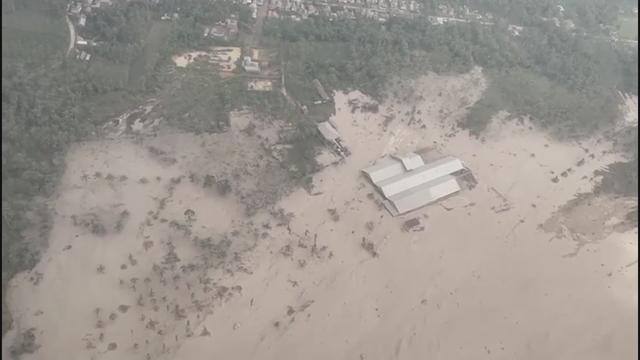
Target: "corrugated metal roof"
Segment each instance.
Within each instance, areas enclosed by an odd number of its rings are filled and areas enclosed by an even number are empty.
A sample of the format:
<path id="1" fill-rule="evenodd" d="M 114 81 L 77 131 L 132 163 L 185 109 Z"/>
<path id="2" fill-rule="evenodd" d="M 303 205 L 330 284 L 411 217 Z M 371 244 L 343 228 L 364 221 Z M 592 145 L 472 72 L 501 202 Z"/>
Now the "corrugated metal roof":
<path id="1" fill-rule="evenodd" d="M 436 201 L 442 198 L 460 191 L 460 187 L 455 177 L 449 175 L 445 175 L 429 182 L 425 183 L 389 197 L 389 201 L 392 203 L 395 210 L 387 208 L 393 216 L 406 213 L 424 206 Z"/>
<path id="2" fill-rule="evenodd" d="M 401 161 L 406 170 L 409 171 L 420 167 L 425 165 L 425 164 L 421 156 L 415 153 L 411 152 L 403 155 L 397 155 L 393 157 Z"/>
<path id="3" fill-rule="evenodd" d="M 401 162 L 395 159 L 389 157 L 378 160 L 374 165 L 364 169 L 362 171 L 367 174 L 373 183 L 377 185 L 380 182 L 384 180 L 404 173 L 405 171 L 403 166 Z"/>
<path id="4" fill-rule="evenodd" d="M 462 162 L 458 159 L 453 157 L 446 157 L 416 169 L 390 177 L 387 177 L 377 183 L 374 181 L 385 197 L 389 198 L 394 195 L 431 181 L 443 176 L 448 175 L 457 171 L 464 169 Z"/>
<path id="5" fill-rule="evenodd" d="M 385 199 L 384 201 L 383 199 L 383 204 L 384 206 L 391 215 L 394 216 L 394 217 L 399 215 L 399 213 L 396 208 L 394 204 L 390 201 Z"/>
<path id="6" fill-rule="evenodd" d="M 318 129 L 325 139 L 332 141 L 340 137 L 339 133 L 337 131 L 330 123 L 325 121 L 326 122 L 322 122 L 317 125 Z"/>

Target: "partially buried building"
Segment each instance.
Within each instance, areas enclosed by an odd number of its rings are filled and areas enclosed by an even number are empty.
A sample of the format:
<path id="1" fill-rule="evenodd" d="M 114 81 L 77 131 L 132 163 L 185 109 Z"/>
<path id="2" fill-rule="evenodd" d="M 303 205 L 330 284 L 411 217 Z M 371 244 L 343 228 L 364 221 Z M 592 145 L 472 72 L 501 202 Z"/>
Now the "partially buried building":
<path id="1" fill-rule="evenodd" d="M 342 157 L 346 157 L 350 155 L 350 151 L 345 147 L 339 134 L 336 128 L 329 121 L 325 121 L 318 124 L 317 127 L 321 135 L 326 142 L 331 145 L 331 146 L 336 153 Z"/>
<path id="2" fill-rule="evenodd" d="M 393 216 L 404 214 L 422 207 L 459 192 L 461 188 L 454 174 L 459 173 L 466 168 L 460 159 L 448 156 L 430 163 L 424 164 L 422 157 L 414 153 L 410 153 L 405 155 L 389 157 L 380 160 L 374 165 L 362 170 L 385 198 L 384 205 Z"/>

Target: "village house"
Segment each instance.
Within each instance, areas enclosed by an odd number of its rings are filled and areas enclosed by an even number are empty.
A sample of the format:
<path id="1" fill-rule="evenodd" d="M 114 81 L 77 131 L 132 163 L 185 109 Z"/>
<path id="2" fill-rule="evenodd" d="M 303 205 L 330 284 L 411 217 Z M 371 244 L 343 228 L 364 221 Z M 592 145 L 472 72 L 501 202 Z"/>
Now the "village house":
<path id="1" fill-rule="evenodd" d="M 231 17 L 222 22 L 220 22 L 215 25 L 211 27 L 206 27 L 204 31 L 204 35 L 205 37 L 209 36 L 214 38 L 223 40 L 228 41 L 234 39 L 238 34 L 238 25 L 237 18 L 234 14 Z"/>
<path id="2" fill-rule="evenodd" d="M 260 71 L 260 67 L 258 63 L 253 61 L 252 61 L 251 57 L 247 56 L 246 55 L 243 59 L 242 66 L 245 71 L 249 73 L 259 73 Z"/>
<path id="3" fill-rule="evenodd" d="M 88 41 L 81 37 L 82 36 L 77 36 L 76 39 L 76 45 L 79 46 L 85 46 L 89 45 Z"/>

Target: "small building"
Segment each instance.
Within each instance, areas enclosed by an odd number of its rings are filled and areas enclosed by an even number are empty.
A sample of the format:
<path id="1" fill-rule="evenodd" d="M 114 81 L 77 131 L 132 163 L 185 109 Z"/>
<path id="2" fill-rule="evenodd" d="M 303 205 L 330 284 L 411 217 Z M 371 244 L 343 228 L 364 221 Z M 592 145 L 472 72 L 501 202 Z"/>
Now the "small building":
<path id="1" fill-rule="evenodd" d="M 272 91 L 273 87 L 272 81 L 270 80 L 252 80 L 248 82 L 248 90 L 251 91 Z"/>
<path id="2" fill-rule="evenodd" d="M 428 16 L 427 18 L 429 22 L 433 25 L 440 25 L 444 24 L 446 20 L 442 17 Z"/>
<path id="3" fill-rule="evenodd" d="M 253 48 L 252 50 L 251 48 L 251 57 L 253 61 L 259 62 L 261 56 L 260 51 L 261 50 Z"/>
<path id="4" fill-rule="evenodd" d="M 219 24 L 214 26 L 209 29 L 209 35 L 212 37 L 226 40 L 227 38 L 227 34 L 226 27 L 223 25 Z"/>
<path id="5" fill-rule="evenodd" d="M 317 127 L 324 139 L 330 142 L 334 142 L 336 140 L 340 138 L 340 136 L 337 130 L 327 121 L 318 124 Z"/>
<path id="6" fill-rule="evenodd" d="M 81 14 L 79 18 L 78 25 L 78 26 L 83 27 L 86 25 L 86 19 L 87 21 L 86 15 L 82 14 Z"/>
<path id="7" fill-rule="evenodd" d="M 252 61 L 251 57 L 247 56 L 244 56 L 242 64 L 243 68 L 246 72 L 253 73 L 259 73 L 260 71 L 260 67 L 258 63 L 253 61 Z"/>
<path id="8" fill-rule="evenodd" d="M 218 23 L 211 27 L 207 27 L 208 34 L 205 29 L 205 37 L 209 36 L 227 41 L 238 35 L 238 29 L 237 16 L 233 15 L 224 21 Z"/>
<path id="9" fill-rule="evenodd" d="M 69 12 L 72 14 L 77 15 L 81 13 L 82 9 L 82 5 L 80 2 L 76 2 L 73 6 L 70 7 Z"/>
<path id="10" fill-rule="evenodd" d="M 322 85 L 318 79 L 314 79 L 312 82 L 317 91 L 322 99 L 322 100 L 327 101 L 331 100 L 330 99 L 330 98 L 324 89 Z"/>
<path id="11" fill-rule="evenodd" d="M 576 27 L 574 22 L 571 19 L 567 19 L 562 21 L 563 27 L 568 30 L 572 30 Z"/>
<path id="12" fill-rule="evenodd" d="M 226 19 L 227 33 L 228 36 L 231 37 L 237 36 L 239 31 L 237 17 L 236 15 L 231 15 L 230 18 Z"/>
<path id="13" fill-rule="evenodd" d="M 512 35 L 517 36 L 519 36 L 523 30 L 524 28 L 521 26 L 514 25 L 510 24 L 509 26 L 508 24 L 508 31 L 510 31 Z"/>
<path id="14" fill-rule="evenodd" d="M 88 45 L 88 41 L 79 36 L 77 36 L 76 41 L 76 45 L 79 46 L 86 46 Z"/>
<path id="15" fill-rule="evenodd" d="M 424 230 L 424 225 L 423 227 L 419 218 L 412 218 L 408 220 L 407 220 L 403 223 L 402 230 L 406 232 L 413 231 L 419 231 Z"/>
<path id="16" fill-rule="evenodd" d="M 88 53 L 83 50 L 78 51 L 77 49 L 76 52 L 76 59 L 78 59 L 82 61 L 89 61 L 91 58 L 91 54 Z"/>
<path id="17" fill-rule="evenodd" d="M 91 8 L 99 8 L 103 6 L 110 6 L 112 5 L 112 1 L 110 0 L 92 0 L 91 3 Z"/>
<path id="18" fill-rule="evenodd" d="M 341 139 L 340 135 L 334 125 L 328 121 L 318 123 L 317 127 L 321 135 L 326 142 L 331 145 L 334 151 L 340 156 L 344 158 L 350 155 L 349 149 L 344 146 Z"/>

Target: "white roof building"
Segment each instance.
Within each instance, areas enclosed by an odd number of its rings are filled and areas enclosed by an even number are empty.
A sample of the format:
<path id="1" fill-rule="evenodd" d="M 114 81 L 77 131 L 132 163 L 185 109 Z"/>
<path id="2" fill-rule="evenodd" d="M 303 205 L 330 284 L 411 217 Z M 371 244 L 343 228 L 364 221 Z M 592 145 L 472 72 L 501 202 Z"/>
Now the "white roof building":
<path id="1" fill-rule="evenodd" d="M 77 36 L 76 39 L 76 45 L 81 46 L 83 46 L 88 45 L 88 41 L 79 36 Z"/>
<path id="2" fill-rule="evenodd" d="M 243 67 L 246 72 L 257 73 L 261 72 L 260 71 L 259 63 L 252 61 L 251 57 L 247 56 L 245 56 L 242 63 Z"/>
<path id="3" fill-rule="evenodd" d="M 425 165 L 423 160 L 421 156 L 415 153 L 411 152 L 403 155 L 394 155 L 393 157 L 401 161 L 405 169 L 408 171 L 418 168 Z"/>
<path id="4" fill-rule="evenodd" d="M 389 198 L 394 195 L 431 181 L 443 176 L 448 175 L 460 170 L 464 170 L 464 165 L 459 159 L 451 157 L 446 157 L 428 164 L 419 168 L 387 178 L 378 182 L 374 182 L 379 189 L 383 193 L 385 197 Z"/>
<path id="5" fill-rule="evenodd" d="M 392 196 L 385 202 L 385 206 L 390 213 L 394 216 L 403 214 L 427 205 L 445 197 L 457 193 L 461 189 L 455 177 L 447 175 L 414 187 Z"/>
<path id="6" fill-rule="evenodd" d="M 465 169 L 464 164 L 459 159 L 449 156 L 425 165 L 421 156 L 415 153 L 409 153 L 402 155 L 395 155 L 378 160 L 374 165 L 362 170 L 380 191 L 386 199 L 382 202 L 390 213 L 395 216 L 415 210 L 458 192 L 461 188 L 456 178 L 456 173 Z"/>
<path id="7" fill-rule="evenodd" d="M 362 170 L 370 179 L 375 185 L 384 180 L 404 173 L 405 171 L 401 161 L 391 158 L 384 158 L 377 161 L 374 165 L 369 167 Z"/>

